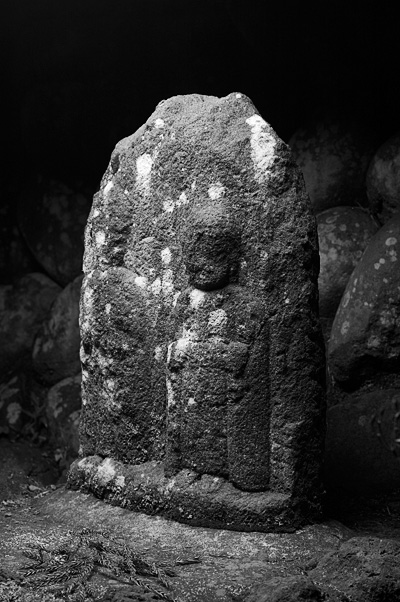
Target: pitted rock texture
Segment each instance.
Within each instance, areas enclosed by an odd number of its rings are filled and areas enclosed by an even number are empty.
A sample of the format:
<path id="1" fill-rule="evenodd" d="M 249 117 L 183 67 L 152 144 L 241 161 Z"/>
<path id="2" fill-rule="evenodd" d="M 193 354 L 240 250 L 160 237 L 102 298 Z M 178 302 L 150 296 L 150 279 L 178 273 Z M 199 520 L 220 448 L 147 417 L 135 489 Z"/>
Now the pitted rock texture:
<path id="1" fill-rule="evenodd" d="M 29 361 L 35 336 L 47 314 L 54 300 L 61 290 L 59 286 L 42 273 L 32 273 L 19 278 L 14 285 L 4 285 L 0 287 L 0 373 L 4 376 L 11 371 L 15 371 L 20 366 L 28 360 Z"/>
<path id="2" fill-rule="evenodd" d="M 367 378 L 382 371 L 396 373 L 400 367 L 400 271 L 399 267 L 400 253 L 400 214 L 387 222 L 370 241 L 363 256 L 350 277 L 336 315 L 332 328 L 329 346 L 329 366 L 332 374 L 336 380 L 346 386 L 355 386 Z"/>
<path id="3" fill-rule="evenodd" d="M 334 317 L 350 275 L 360 259 L 370 239 L 378 231 L 378 225 L 370 216 L 368 212 L 360 208 L 340 206 L 325 210 L 317 215 L 317 219 L 320 259 L 320 272 L 318 282 L 319 294 L 320 317 Z"/>
<path id="4" fill-rule="evenodd" d="M 399 439 L 399 428 L 398 413 L 400 409 L 400 389 L 386 389 L 369 392 L 356 392 L 346 401 L 329 408 L 327 412 L 327 432 L 324 469 L 325 477 L 324 482 L 328 489 L 344 489 L 350 492 L 364 495 L 396 490 L 400 482 L 400 444 L 395 441 Z"/>
<path id="5" fill-rule="evenodd" d="M 386 141 L 376 152 L 369 166 L 366 180 L 367 194 L 371 208 L 384 222 L 391 218 L 394 214 L 400 212 L 400 133 L 397 133 Z"/>
<path id="6" fill-rule="evenodd" d="M 317 585 L 323 583 L 322 589 L 328 594 L 328 599 L 339 602 L 346 599 L 355 602 L 378 602 L 382 601 L 395 602 L 400 599 L 400 544 L 397 540 L 358 536 L 351 538 L 340 546 L 339 550 L 329 553 L 322 558 L 315 569 L 309 571 L 309 576 Z"/>
<path id="7" fill-rule="evenodd" d="M 301 175 L 288 148 L 261 117 L 248 98 L 238 92 L 221 99 L 197 95 L 179 96 L 161 102 L 143 127 L 116 146 L 94 202 L 86 230 L 81 312 L 83 407 L 81 426 L 82 455 L 108 457 L 131 464 L 163 460 L 169 478 L 189 470 L 222 478 L 245 490 L 270 492 L 316 500 L 319 495 L 319 477 L 324 418 L 324 360 L 317 299 L 318 254 L 316 225 Z"/>
<path id="8" fill-rule="evenodd" d="M 37 379 L 48 385 L 52 385 L 70 376 L 77 374 L 80 370 L 80 359 L 79 354 L 80 342 L 79 319 L 79 306 L 82 276 L 78 276 L 75 280 L 64 288 L 60 293 L 51 308 L 49 315 L 42 325 L 35 339 L 32 355 L 33 368 Z"/>
<path id="9" fill-rule="evenodd" d="M 90 198 L 86 191 L 77 191 L 58 181 L 44 181 L 40 184 L 26 191 L 21 197 L 18 209 L 18 225 L 29 248 L 38 262 L 51 278 L 64 287 L 81 274 L 84 243 L 84 229 L 90 209 Z"/>
<path id="10" fill-rule="evenodd" d="M 373 152 L 373 148 L 364 133 L 354 126 L 338 122 L 331 118 L 327 118 L 323 120 L 311 122 L 295 132 L 289 142 L 295 158 L 304 175 L 307 190 L 316 213 L 339 205 L 366 204 L 365 181 L 365 175 Z"/>

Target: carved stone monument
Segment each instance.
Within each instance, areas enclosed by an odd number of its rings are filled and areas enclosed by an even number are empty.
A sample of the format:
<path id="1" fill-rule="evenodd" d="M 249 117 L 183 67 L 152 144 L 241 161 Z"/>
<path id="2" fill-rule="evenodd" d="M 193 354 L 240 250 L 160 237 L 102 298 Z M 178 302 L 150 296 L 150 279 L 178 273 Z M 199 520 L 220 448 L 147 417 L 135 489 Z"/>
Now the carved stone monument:
<path id="1" fill-rule="evenodd" d="M 291 530 L 318 516 L 320 508 L 320 472 L 325 419 L 324 354 L 318 315 L 318 252 L 316 226 L 302 177 L 288 149 L 244 94 L 234 93 L 222 98 L 197 95 L 179 96 L 161 102 L 143 127 L 117 144 L 93 204 L 86 231 L 81 313 L 83 399 L 80 458 L 71 467 L 68 486 L 89 491 L 115 504 L 195 524 L 243 530 Z"/>

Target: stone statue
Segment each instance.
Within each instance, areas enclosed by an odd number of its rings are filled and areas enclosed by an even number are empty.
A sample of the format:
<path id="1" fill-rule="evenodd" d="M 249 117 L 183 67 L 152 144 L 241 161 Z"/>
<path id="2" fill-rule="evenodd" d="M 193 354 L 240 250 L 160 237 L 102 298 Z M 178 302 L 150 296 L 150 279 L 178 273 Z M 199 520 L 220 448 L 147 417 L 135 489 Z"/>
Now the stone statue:
<path id="1" fill-rule="evenodd" d="M 320 474 L 324 426 L 324 351 L 318 315 L 318 254 L 316 225 L 302 177 L 288 149 L 245 96 L 236 92 L 222 99 L 198 95 L 178 96 L 162 102 L 142 128 L 117 144 L 95 199 L 86 229 L 81 318 L 83 384 L 82 389 L 81 456 L 72 467 L 68 482 L 121 505 L 200 524 L 239 529 L 274 530 L 292 528 L 319 514 Z"/>

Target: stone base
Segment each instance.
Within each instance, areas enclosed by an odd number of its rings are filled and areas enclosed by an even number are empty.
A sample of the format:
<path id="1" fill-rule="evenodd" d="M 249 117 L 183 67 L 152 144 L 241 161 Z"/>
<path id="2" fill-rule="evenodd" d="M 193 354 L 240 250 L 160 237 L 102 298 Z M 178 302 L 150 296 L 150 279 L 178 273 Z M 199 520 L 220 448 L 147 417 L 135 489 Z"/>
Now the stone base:
<path id="1" fill-rule="evenodd" d="M 111 504 L 152 515 L 157 514 L 189 525 L 244 531 L 279 532 L 291 532 L 308 523 L 316 521 L 320 518 L 320 506 L 305 499 L 294 499 L 287 495 L 270 491 L 253 493 L 241 491 L 224 479 L 207 475 L 201 475 L 189 470 L 183 470 L 171 478 L 165 478 L 163 462 L 149 462 L 138 465 L 127 465 L 109 458 L 104 459 L 99 456 L 91 456 L 77 460 L 71 465 L 67 486 L 71 489 L 89 492 Z"/>

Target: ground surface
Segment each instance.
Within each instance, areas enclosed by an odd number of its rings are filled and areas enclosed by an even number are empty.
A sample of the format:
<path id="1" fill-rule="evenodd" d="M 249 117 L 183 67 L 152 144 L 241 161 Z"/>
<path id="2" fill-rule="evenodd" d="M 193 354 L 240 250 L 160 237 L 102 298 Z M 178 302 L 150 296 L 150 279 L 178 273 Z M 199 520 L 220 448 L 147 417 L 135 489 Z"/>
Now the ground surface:
<path id="1" fill-rule="evenodd" d="M 62 484 L 55 484 L 56 475 L 50 454 L 25 443 L 10 443 L 5 439 L 0 439 L 0 534 L 0 576 L 17 570 L 24 562 L 22 551 L 25 545 L 33 541 L 56 542 L 70 530 L 79 530 L 87 527 L 108 529 L 114 534 L 124 536 L 129 544 L 150 561 L 174 567 L 176 574 L 171 580 L 174 596 L 182 602 L 203 602 L 244 600 L 251 590 L 272 578 L 302 576 L 326 554 L 338 550 L 345 541 L 357 535 L 400 540 L 400 494 L 359 500 L 331 495 L 327 500 L 327 515 L 321 524 L 308 526 L 295 533 L 280 534 L 245 533 L 192 527 L 157 517 L 152 517 L 108 505 L 90 495 L 66 490 Z"/>

